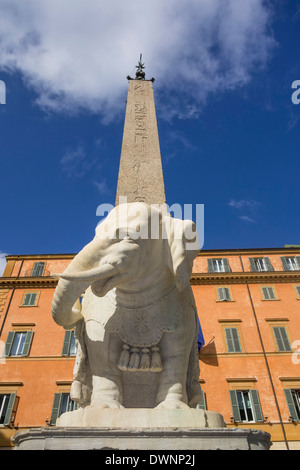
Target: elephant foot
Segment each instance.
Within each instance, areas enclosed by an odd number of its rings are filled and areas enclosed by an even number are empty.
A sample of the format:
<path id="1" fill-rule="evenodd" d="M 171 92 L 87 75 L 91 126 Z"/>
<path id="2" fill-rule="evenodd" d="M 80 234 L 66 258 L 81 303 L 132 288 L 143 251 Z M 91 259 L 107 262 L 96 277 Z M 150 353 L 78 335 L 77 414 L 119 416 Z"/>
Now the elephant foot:
<path id="1" fill-rule="evenodd" d="M 187 404 L 182 401 L 174 399 L 175 400 L 172 400 L 168 399 L 170 400 L 165 400 L 160 403 L 156 406 L 156 409 L 188 409 L 190 408 Z"/>

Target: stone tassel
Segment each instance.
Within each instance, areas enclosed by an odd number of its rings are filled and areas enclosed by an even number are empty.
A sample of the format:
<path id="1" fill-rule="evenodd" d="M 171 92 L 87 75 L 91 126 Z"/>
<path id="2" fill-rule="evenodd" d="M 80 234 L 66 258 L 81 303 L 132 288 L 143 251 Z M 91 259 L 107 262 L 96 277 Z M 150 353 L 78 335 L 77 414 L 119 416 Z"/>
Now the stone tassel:
<path id="1" fill-rule="evenodd" d="M 149 371 L 150 367 L 150 360 L 149 349 L 147 348 L 143 348 L 142 350 L 142 354 L 140 362 L 139 370 L 145 371 Z"/>
<path id="2" fill-rule="evenodd" d="M 118 365 L 118 368 L 123 371 L 124 371 L 128 370 L 128 366 L 130 358 L 129 350 L 129 346 L 127 344 L 123 344 L 123 349 L 121 353 Z"/>
<path id="3" fill-rule="evenodd" d="M 155 347 L 152 347 L 152 357 L 150 371 L 153 372 L 158 372 L 162 371 L 163 367 L 162 369 L 161 357 L 159 352 L 159 348 L 157 346 L 153 346 Z"/>
<path id="4" fill-rule="evenodd" d="M 132 350 L 128 367 L 128 370 L 133 371 L 134 371 L 138 370 L 140 361 L 139 350 L 139 348 L 133 347 Z"/>

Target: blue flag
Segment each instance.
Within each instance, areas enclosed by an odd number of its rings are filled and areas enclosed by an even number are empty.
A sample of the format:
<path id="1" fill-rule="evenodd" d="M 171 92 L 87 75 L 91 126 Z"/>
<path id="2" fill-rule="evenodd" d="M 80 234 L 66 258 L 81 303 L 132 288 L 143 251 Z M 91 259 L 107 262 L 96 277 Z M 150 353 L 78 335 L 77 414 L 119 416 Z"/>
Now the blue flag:
<path id="1" fill-rule="evenodd" d="M 197 342 L 198 340 L 198 353 L 204 345 L 205 344 L 204 337 L 202 331 L 202 330 L 199 319 L 198 317 L 198 326 L 199 328 Z"/>

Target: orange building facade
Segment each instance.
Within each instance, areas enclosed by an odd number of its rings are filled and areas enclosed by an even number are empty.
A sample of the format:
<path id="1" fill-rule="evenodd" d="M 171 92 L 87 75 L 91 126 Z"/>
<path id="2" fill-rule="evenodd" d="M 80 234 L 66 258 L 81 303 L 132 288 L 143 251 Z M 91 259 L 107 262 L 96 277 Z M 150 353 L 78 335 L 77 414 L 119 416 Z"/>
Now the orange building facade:
<path id="1" fill-rule="evenodd" d="M 270 432 L 273 445 L 271 449 L 300 449 L 300 247 L 289 246 L 279 249 L 203 250 L 195 260 L 191 281 L 205 342 L 199 354 L 202 397 L 199 407 L 218 412 L 222 414 L 228 427 L 247 427 Z M 64 411 L 73 409 L 75 405 L 69 397 L 75 358 L 74 332 L 64 330 L 53 322 L 51 315 L 51 303 L 57 281 L 50 274 L 64 271 L 75 254 L 57 255 L 41 255 L 7 256 L 7 264 L 0 285 L 0 446 L 7 448 L 12 447 L 11 438 L 17 431 L 28 428 L 55 425 L 56 418 Z"/>

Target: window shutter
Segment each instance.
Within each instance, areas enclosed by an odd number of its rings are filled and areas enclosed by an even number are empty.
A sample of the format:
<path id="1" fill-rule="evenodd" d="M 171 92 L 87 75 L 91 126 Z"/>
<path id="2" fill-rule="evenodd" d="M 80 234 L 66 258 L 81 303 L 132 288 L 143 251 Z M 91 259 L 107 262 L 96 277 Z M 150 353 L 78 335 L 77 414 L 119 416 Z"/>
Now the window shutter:
<path id="1" fill-rule="evenodd" d="M 217 289 L 219 301 L 223 301 L 227 299 L 226 298 L 225 288 L 219 288 Z"/>
<path id="2" fill-rule="evenodd" d="M 253 390 L 249 390 L 249 391 L 253 406 L 254 417 L 256 422 L 263 422 L 264 420 L 262 412 L 259 398 L 257 389 L 256 391 L 254 388 Z"/>
<path id="3" fill-rule="evenodd" d="M 37 293 L 26 293 L 24 297 L 23 306 L 34 306 L 36 303 Z"/>
<path id="4" fill-rule="evenodd" d="M 266 300 L 274 300 L 276 299 L 274 289 L 271 287 L 262 287 L 261 290 L 262 290 L 263 298 Z"/>
<path id="5" fill-rule="evenodd" d="M 233 328 L 231 329 L 232 333 L 234 348 L 234 352 L 241 352 L 241 349 L 239 339 L 238 332 L 237 328 Z"/>
<path id="6" fill-rule="evenodd" d="M 300 256 L 295 256 L 296 261 L 298 270 L 300 270 Z"/>
<path id="7" fill-rule="evenodd" d="M 286 258 L 284 257 L 280 257 L 282 264 L 284 272 L 285 271 L 289 271 L 289 268 L 287 262 L 286 263 Z"/>
<path id="8" fill-rule="evenodd" d="M 22 353 L 22 356 L 28 356 L 30 348 L 33 335 L 33 331 L 28 331 L 26 335 L 26 337 Z"/>
<path id="9" fill-rule="evenodd" d="M 241 352 L 241 350 L 238 333 L 237 328 L 225 328 L 225 333 L 227 344 L 228 352 Z"/>
<path id="10" fill-rule="evenodd" d="M 286 351 L 291 351 L 291 347 L 289 341 L 286 330 L 284 327 L 281 327 L 280 330 L 285 350 Z"/>
<path id="11" fill-rule="evenodd" d="M 223 260 L 224 270 L 226 272 L 231 272 L 231 270 L 228 259 L 226 258 L 221 259 Z"/>
<path id="12" fill-rule="evenodd" d="M 229 288 L 222 287 L 217 289 L 218 293 L 219 302 L 220 301 L 231 301 L 230 292 Z"/>
<path id="13" fill-rule="evenodd" d="M 267 287 L 269 298 L 271 300 L 275 300 L 276 298 L 274 290 L 272 287 Z"/>
<path id="14" fill-rule="evenodd" d="M 292 394 L 292 391 L 289 389 L 284 389 L 285 396 L 287 403 L 289 411 L 289 413 L 292 419 L 292 421 L 297 421 L 299 420 L 296 408 L 294 402 Z"/>
<path id="15" fill-rule="evenodd" d="M 9 356 L 11 351 L 12 346 L 15 335 L 15 332 L 9 332 L 8 335 L 5 346 L 3 354 L 3 356 Z"/>
<path id="16" fill-rule="evenodd" d="M 231 333 L 231 328 L 225 328 L 225 333 L 226 337 L 227 345 L 228 352 L 234 352 L 234 348 L 233 341 Z"/>
<path id="17" fill-rule="evenodd" d="M 291 351 L 291 349 L 290 345 L 286 331 L 284 327 L 273 327 L 273 329 L 278 348 L 279 351 Z"/>
<path id="18" fill-rule="evenodd" d="M 10 424 L 11 418 L 12 413 L 15 401 L 16 395 L 16 393 L 11 393 L 10 396 L 7 409 L 4 420 L 4 425 L 8 426 Z"/>
<path id="19" fill-rule="evenodd" d="M 205 394 L 203 390 L 199 391 L 201 392 L 201 397 L 199 402 L 196 407 L 198 409 L 206 410 Z"/>
<path id="20" fill-rule="evenodd" d="M 213 261 L 212 259 L 207 259 L 208 267 L 208 271 L 209 273 L 213 273 L 214 272 Z"/>
<path id="21" fill-rule="evenodd" d="M 230 397 L 232 409 L 234 420 L 236 422 L 241 422 L 241 418 L 238 403 L 237 394 L 235 390 L 229 390 Z"/>
<path id="22" fill-rule="evenodd" d="M 62 393 L 55 393 L 52 410 L 50 422 L 51 425 L 55 425 L 56 423 L 56 421 L 59 415 L 61 404 L 62 397 Z"/>
<path id="23" fill-rule="evenodd" d="M 65 331 L 64 344 L 63 342 L 62 354 L 63 356 L 67 356 L 69 355 L 71 339 L 72 337 L 72 331 L 68 330 L 69 331 Z"/>
<path id="24" fill-rule="evenodd" d="M 283 351 L 284 349 L 282 340 L 280 332 L 279 327 L 273 327 L 273 329 L 275 337 L 277 344 L 278 349 L 279 351 Z"/>
<path id="25" fill-rule="evenodd" d="M 258 271 L 256 264 L 254 260 L 254 258 L 249 258 L 250 266 L 251 271 Z"/>
<path id="26" fill-rule="evenodd" d="M 269 258 L 270 257 L 264 257 L 264 260 L 267 272 L 268 271 L 274 271 L 274 269 Z"/>
<path id="27" fill-rule="evenodd" d="M 45 263 L 43 262 L 36 262 L 34 264 L 31 276 L 34 277 L 42 276 L 44 269 Z"/>

